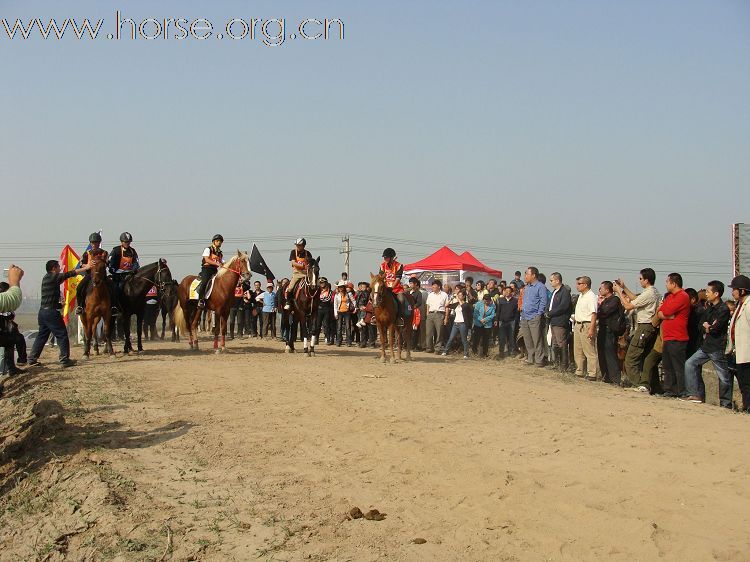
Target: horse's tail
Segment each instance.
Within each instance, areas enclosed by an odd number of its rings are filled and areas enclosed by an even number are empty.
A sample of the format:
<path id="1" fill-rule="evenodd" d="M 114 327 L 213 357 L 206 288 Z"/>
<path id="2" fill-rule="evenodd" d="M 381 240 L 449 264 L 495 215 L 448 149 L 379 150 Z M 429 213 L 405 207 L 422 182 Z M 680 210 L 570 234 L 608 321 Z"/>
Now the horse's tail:
<path id="1" fill-rule="evenodd" d="M 173 320 L 174 326 L 178 329 L 180 334 L 188 334 L 189 332 L 186 319 L 183 311 L 182 307 L 178 301 L 173 310 Z"/>

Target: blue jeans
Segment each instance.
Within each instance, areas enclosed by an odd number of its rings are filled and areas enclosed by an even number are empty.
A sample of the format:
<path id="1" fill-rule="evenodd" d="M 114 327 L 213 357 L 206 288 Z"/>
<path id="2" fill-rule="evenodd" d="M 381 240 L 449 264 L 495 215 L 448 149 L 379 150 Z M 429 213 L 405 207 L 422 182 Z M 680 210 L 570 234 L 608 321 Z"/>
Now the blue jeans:
<path id="1" fill-rule="evenodd" d="M 69 360 L 69 341 L 66 327 L 60 312 L 56 309 L 40 309 L 38 315 L 38 321 L 39 329 L 30 354 L 29 359 L 33 361 L 38 359 L 50 336 L 54 336 L 59 347 L 59 357 L 61 362 Z"/>
<path id="2" fill-rule="evenodd" d="M 464 356 L 469 356 L 469 347 L 468 340 L 467 336 L 468 330 L 466 323 L 458 323 L 454 322 L 451 331 L 444 349 L 446 351 L 450 350 L 450 345 L 455 337 L 457 333 L 460 334 L 461 340 L 463 346 L 464 352 Z"/>
<path id="3" fill-rule="evenodd" d="M 720 406 L 728 408 L 732 408 L 733 378 L 729 372 L 726 356 L 721 350 L 708 353 L 700 349 L 688 358 L 685 364 L 685 384 L 687 393 L 692 396 L 697 396 L 705 400 L 705 387 L 702 375 L 702 366 L 710 360 L 713 364 L 719 379 L 719 392 Z"/>

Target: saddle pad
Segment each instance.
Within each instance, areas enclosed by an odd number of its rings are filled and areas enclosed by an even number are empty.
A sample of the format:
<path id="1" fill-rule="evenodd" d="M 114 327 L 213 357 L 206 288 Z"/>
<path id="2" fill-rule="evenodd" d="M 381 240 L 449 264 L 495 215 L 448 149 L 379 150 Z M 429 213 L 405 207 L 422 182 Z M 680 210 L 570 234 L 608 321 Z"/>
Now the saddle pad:
<path id="1" fill-rule="evenodd" d="M 200 278 L 196 278 L 191 284 L 189 294 L 189 300 L 198 300 L 197 288 L 200 282 Z M 211 294 L 214 282 L 215 277 L 213 277 L 209 280 L 207 289 L 205 293 L 205 298 L 208 299 Z"/>

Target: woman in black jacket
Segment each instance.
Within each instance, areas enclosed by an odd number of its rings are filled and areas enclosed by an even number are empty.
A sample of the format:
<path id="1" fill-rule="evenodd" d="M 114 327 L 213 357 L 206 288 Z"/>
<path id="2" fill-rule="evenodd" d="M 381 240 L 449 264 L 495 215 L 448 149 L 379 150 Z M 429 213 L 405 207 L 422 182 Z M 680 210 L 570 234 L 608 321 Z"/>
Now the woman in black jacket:
<path id="1" fill-rule="evenodd" d="M 597 350 L 600 373 L 604 382 L 619 385 L 621 380 L 620 366 L 617 354 L 617 341 L 620 334 L 618 325 L 623 311 L 621 300 L 614 295 L 612 281 L 603 281 L 600 286 L 599 292 L 600 296 L 597 313 L 598 332 L 597 337 Z"/>

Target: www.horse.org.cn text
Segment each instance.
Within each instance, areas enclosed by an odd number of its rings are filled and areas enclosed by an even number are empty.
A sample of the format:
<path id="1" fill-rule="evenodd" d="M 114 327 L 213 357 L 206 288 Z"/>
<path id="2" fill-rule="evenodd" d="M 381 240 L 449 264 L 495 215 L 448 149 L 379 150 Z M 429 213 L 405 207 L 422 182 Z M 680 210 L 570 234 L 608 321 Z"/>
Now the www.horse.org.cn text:
<path id="1" fill-rule="evenodd" d="M 67 38 L 74 40 L 87 40 L 134 41 L 139 39 L 148 41 L 187 40 L 204 41 L 210 39 L 239 41 L 244 40 L 256 40 L 265 46 L 278 47 L 290 41 L 344 40 L 344 22 L 338 18 L 304 18 L 294 26 L 284 18 L 232 18 L 218 26 L 207 18 L 147 18 L 139 20 L 124 17 L 119 10 L 115 13 L 114 28 L 107 32 L 106 20 L 85 18 L 81 21 L 74 18 L 56 19 L 35 18 L 19 19 L 0 18 L 0 40 L 25 40 L 36 38 L 47 40 L 61 40 Z"/>

